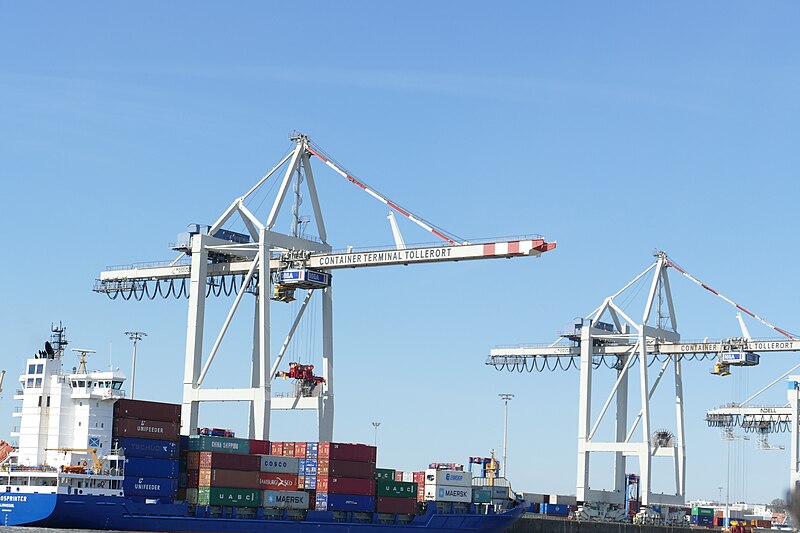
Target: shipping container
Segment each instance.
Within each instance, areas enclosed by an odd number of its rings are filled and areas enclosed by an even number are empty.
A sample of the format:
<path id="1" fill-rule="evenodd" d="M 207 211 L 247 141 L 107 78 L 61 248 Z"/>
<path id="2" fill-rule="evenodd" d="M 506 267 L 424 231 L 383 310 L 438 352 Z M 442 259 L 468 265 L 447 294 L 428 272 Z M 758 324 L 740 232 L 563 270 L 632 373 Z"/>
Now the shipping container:
<path id="1" fill-rule="evenodd" d="M 112 438 L 132 437 L 146 439 L 150 439 L 172 441 L 177 441 L 180 429 L 180 425 L 177 423 L 145 419 L 131 419 L 123 418 L 114 420 L 112 434 Z"/>
<path id="2" fill-rule="evenodd" d="M 313 475 L 305 475 L 304 478 L 304 488 L 307 490 L 317 490 L 317 476 Z"/>
<path id="3" fill-rule="evenodd" d="M 378 496 L 375 503 L 375 510 L 380 513 L 407 514 L 412 515 L 417 513 L 418 504 L 415 498 Z"/>
<path id="4" fill-rule="evenodd" d="M 237 454 L 246 455 L 250 453 L 249 449 L 250 441 L 247 439 L 240 439 L 228 437 L 221 437 L 193 435 L 189 437 L 189 451 L 218 452 L 232 454 Z"/>
<path id="5" fill-rule="evenodd" d="M 490 503 L 492 499 L 492 491 L 491 487 L 485 486 L 479 487 L 473 487 L 472 492 L 472 503 Z"/>
<path id="6" fill-rule="evenodd" d="M 426 501 L 454 502 L 471 503 L 472 491 L 471 487 L 426 484 L 424 487 L 424 497 Z"/>
<path id="7" fill-rule="evenodd" d="M 177 492 L 177 480 L 161 478 L 132 476 L 130 477 L 125 477 L 122 484 L 125 496 L 138 496 L 158 498 L 161 497 L 174 497 Z"/>
<path id="8" fill-rule="evenodd" d="M 691 515 L 693 516 L 697 515 L 698 516 L 714 516 L 714 508 L 702 507 L 694 506 L 691 510 Z"/>
<path id="9" fill-rule="evenodd" d="M 208 487 L 198 488 L 197 505 L 203 505 L 245 507 L 259 507 L 261 503 L 261 495 L 260 491 L 252 489 L 222 488 Z"/>
<path id="10" fill-rule="evenodd" d="M 376 447 L 362 444 L 320 442 L 318 452 L 319 458 L 375 463 L 377 455 Z"/>
<path id="11" fill-rule="evenodd" d="M 179 462 L 175 459 L 157 459 L 137 457 L 126 457 L 124 465 L 124 470 L 125 476 L 139 476 L 159 478 L 170 478 L 177 479 L 179 471 Z"/>
<path id="12" fill-rule="evenodd" d="M 283 456 L 290 457 L 294 457 L 295 442 L 284 442 L 283 445 Z"/>
<path id="13" fill-rule="evenodd" d="M 310 504 L 310 493 L 302 491 L 283 491 L 265 490 L 262 494 L 262 506 L 270 508 L 308 509 Z"/>
<path id="14" fill-rule="evenodd" d="M 255 471 L 234 470 L 214 468 L 200 468 L 198 478 L 198 488 L 209 487 L 232 488 L 251 489 L 260 489 L 259 478 L 259 472 Z"/>
<path id="15" fill-rule="evenodd" d="M 549 497 L 548 503 L 553 504 L 563 504 L 568 506 L 577 505 L 577 496 L 551 494 Z M 656 510 L 657 513 L 661 511 Z"/>
<path id="16" fill-rule="evenodd" d="M 411 480 L 421 486 L 425 484 L 425 472 L 414 472 Z"/>
<path id="17" fill-rule="evenodd" d="M 291 457 L 287 457 L 272 455 L 261 455 L 259 458 L 260 464 L 259 468 L 261 472 L 282 473 L 290 474 L 291 473 L 296 474 L 299 469 L 299 459 Z"/>
<path id="18" fill-rule="evenodd" d="M 298 467 L 296 472 L 294 472 L 298 475 L 303 475 L 305 471 L 305 466 L 306 460 L 307 459 L 303 458 L 302 459 L 298 458 Z"/>
<path id="19" fill-rule="evenodd" d="M 114 419 L 142 419 L 180 424 L 181 404 L 174 404 L 127 399 L 119 399 L 114 404 Z"/>
<path id="20" fill-rule="evenodd" d="M 249 439 L 249 453 L 255 455 L 270 455 L 270 441 L 267 440 Z"/>
<path id="21" fill-rule="evenodd" d="M 318 449 L 319 445 L 318 442 L 306 442 L 306 458 L 310 458 L 315 459 L 318 457 Z"/>
<path id="22" fill-rule="evenodd" d="M 425 473 L 425 484 L 436 485 L 453 486 L 470 487 L 472 483 L 472 478 L 471 473 L 462 471 L 428 469 Z"/>
<path id="23" fill-rule="evenodd" d="M 298 476 L 294 474 L 278 473 L 256 472 L 258 483 L 258 489 L 265 490 L 294 491 L 298 489 Z"/>
<path id="24" fill-rule="evenodd" d="M 282 456 L 283 454 L 283 442 L 276 442 L 272 441 L 270 445 L 270 455 L 277 456 Z"/>
<path id="25" fill-rule="evenodd" d="M 199 468 L 218 468 L 236 470 L 248 470 L 259 471 L 260 460 L 259 456 L 233 454 L 213 452 L 199 452 L 198 456 L 199 458 L 198 464 Z"/>
<path id="26" fill-rule="evenodd" d="M 394 480 L 395 469 L 388 469 L 376 468 L 375 472 L 375 476 L 376 480 Z"/>
<path id="27" fill-rule="evenodd" d="M 125 457 L 148 457 L 158 459 L 177 459 L 179 455 L 178 450 L 178 444 L 174 441 L 124 437 L 113 440 L 115 447 L 120 448 L 125 451 Z"/>
<path id="28" fill-rule="evenodd" d="M 375 479 L 332 477 L 325 477 L 317 476 L 317 490 L 333 494 L 352 494 L 374 496 L 375 492 Z"/>
<path id="29" fill-rule="evenodd" d="M 306 455 L 306 442 L 294 442 L 294 457 L 301 458 L 305 459 Z"/>
<path id="30" fill-rule="evenodd" d="M 414 478 L 414 472 L 403 472 L 402 475 L 402 479 L 399 481 L 408 482 L 416 482 Z"/>
<path id="31" fill-rule="evenodd" d="M 416 498 L 418 487 L 416 483 L 410 482 L 379 480 L 376 483 L 376 489 L 375 494 L 378 496 L 382 496 L 408 498 Z"/>
<path id="32" fill-rule="evenodd" d="M 199 461 L 199 457 L 201 452 L 186 452 L 186 470 L 196 470 L 200 468 Z"/>
<path id="33" fill-rule="evenodd" d="M 199 485 L 199 470 L 193 470 L 191 469 L 186 471 L 186 488 L 197 488 Z"/>
<path id="34" fill-rule="evenodd" d="M 349 511 L 372 512 L 375 508 L 375 500 L 374 496 L 343 494 L 338 494 L 322 493 L 318 492 L 316 495 L 316 502 L 315 509 L 323 511 Z"/>
<path id="35" fill-rule="evenodd" d="M 190 487 L 186 491 L 186 502 L 192 505 L 196 505 L 198 500 L 198 489 Z"/>
<path id="36" fill-rule="evenodd" d="M 398 482 L 403 480 L 403 472 L 401 471 L 395 471 L 394 477 L 393 480 L 394 481 Z"/>
<path id="37" fill-rule="evenodd" d="M 569 508 L 567 504 L 542 503 L 540 506 L 540 513 L 545 515 L 552 516 L 567 516 L 569 512 Z"/>
<path id="38" fill-rule="evenodd" d="M 315 459 L 305 459 L 304 468 L 302 474 L 305 475 L 316 475 L 318 472 L 318 461 Z"/>
<path id="39" fill-rule="evenodd" d="M 329 459 L 319 459 L 317 462 L 317 472 L 318 476 L 338 477 L 369 479 L 375 479 L 375 463 Z"/>

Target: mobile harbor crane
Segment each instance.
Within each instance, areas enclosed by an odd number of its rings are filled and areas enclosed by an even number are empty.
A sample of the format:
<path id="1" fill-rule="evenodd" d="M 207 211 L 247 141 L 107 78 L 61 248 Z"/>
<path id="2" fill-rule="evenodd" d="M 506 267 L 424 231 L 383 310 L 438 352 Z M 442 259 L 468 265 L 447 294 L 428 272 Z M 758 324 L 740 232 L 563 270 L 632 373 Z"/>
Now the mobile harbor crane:
<path id="1" fill-rule="evenodd" d="M 308 409 L 318 411 L 318 440 L 332 440 L 334 415 L 332 273 L 336 270 L 395 265 L 415 265 L 424 263 L 538 256 L 556 247 L 539 235 L 484 242 L 466 241 L 412 213 L 354 176 L 305 135 L 297 133 L 290 136 L 295 146 L 279 163 L 242 196 L 234 200 L 211 226 L 192 225 L 173 248 L 181 253 L 174 261 L 158 266 L 145 266 L 108 270 L 101 273 L 93 290 L 115 298 L 188 297 L 189 305 L 183 386 L 182 433 L 188 435 L 197 424 L 200 402 L 245 401 L 250 402 L 249 437 L 268 440 L 271 409 Z M 311 163 L 315 157 L 350 182 L 442 241 L 441 245 L 415 247 L 406 245 L 390 216 L 396 247 L 390 248 L 334 252 L 328 238 Z M 321 294 L 322 371 L 311 395 L 296 394 L 291 397 L 272 397 L 271 382 L 277 377 L 280 364 L 312 296 Z M 249 386 L 210 389 L 202 387 L 232 319 L 245 293 L 255 296 L 252 361 Z M 270 301 L 287 302 L 294 300 L 297 289 L 306 291 L 281 347 L 275 356 L 271 352 Z M 235 295 L 233 303 L 212 347 L 204 359 L 203 337 L 207 296 Z M 263 185 L 283 167 L 284 172 L 267 219 L 259 219 L 250 209 Z M 282 234 L 273 229 L 289 191 L 294 197 L 291 234 Z M 299 214 L 303 181 L 311 204 L 318 240 L 304 235 L 302 229 L 310 219 Z M 242 221 L 248 233 L 239 233 L 225 229 L 235 215 Z"/>

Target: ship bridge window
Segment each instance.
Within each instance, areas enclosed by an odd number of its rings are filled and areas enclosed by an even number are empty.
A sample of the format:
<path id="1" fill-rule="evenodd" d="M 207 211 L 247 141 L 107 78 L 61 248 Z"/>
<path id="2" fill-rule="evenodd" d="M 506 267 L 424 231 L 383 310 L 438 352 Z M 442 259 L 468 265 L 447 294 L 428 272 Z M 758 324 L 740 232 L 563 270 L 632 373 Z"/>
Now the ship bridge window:
<path id="1" fill-rule="evenodd" d="M 26 387 L 31 388 L 33 387 L 34 379 L 32 378 L 28 378 L 26 383 Z"/>
<path id="2" fill-rule="evenodd" d="M 81 380 L 77 382 L 77 386 L 81 388 L 85 388 L 86 384 L 86 382 L 82 380 Z"/>
<path id="3" fill-rule="evenodd" d="M 36 374 L 42 374 L 43 372 L 43 364 L 37 364 L 36 367 Z"/>
<path id="4" fill-rule="evenodd" d="M 36 378 L 35 381 L 35 386 L 36 388 L 40 388 L 42 385 L 42 378 Z"/>
<path id="5" fill-rule="evenodd" d="M 88 381 L 86 386 L 88 387 L 92 387 L 92 381 Z"/>
<path id="6" fill-rule="evenodd" d="M 35 372 L 35 366 L 34 364 L 30 364 L 28 367 L 28 374 L 34 374 Z"/>
<path id="7" fill-rule="evenodd" d="M 98 382 L 97 383 L 97 387 L 100 388 L 105 388 L 107 383 L 100 381 Z"/>
<path id="8" fill-rule="evenodd" d="M 122 385 L 122 382 L 120 381 L 113 381 L 112 384 L 112 388 L 116 390 L 120 390 Z"/>

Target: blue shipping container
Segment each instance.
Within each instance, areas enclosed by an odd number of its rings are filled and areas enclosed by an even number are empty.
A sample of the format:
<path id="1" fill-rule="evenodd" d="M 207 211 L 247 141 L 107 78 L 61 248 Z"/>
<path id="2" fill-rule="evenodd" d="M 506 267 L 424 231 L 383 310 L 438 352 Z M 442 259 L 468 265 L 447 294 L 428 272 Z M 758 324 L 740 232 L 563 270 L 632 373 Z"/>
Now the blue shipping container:
<path id="1" fill-rule="evenodd" d="M 540 513 L 542 514 L 554 516 L 568 516 L 568 506 L 565 504 L 555 504 L 543 503 L 540 507 Z"/>
<path id="2" fill-rule="evenodd" d="M 126 477 L 123 481 L 123 488 L 125 496 L 137 496 L 157 498 L 170 498 L 175 497 L 177 490 L 177 480 L 152 477 L 132 477 Z"/>
<path id="3" fill-rule="evenodd" d="M 299 459 L 298 470 L 298 475 L 304 475 L 305 471 L 305 469 L 306 459 Z"/>
<path id="4" fill-rule="evenodd" d="M 125 464 L 125 476 L 142 476 L 158 478 L 170 478 L 177 479 L 179 472 L 179 460 L 145 458 L 135 457 L 126 457 Z"/>
<path id="5" fill-rule="evenodd" d="M 304 484 L 304 488 L 307 489 L 316 489 L 317 485 L 317 479 L 316 475 L 308 475 L 306 476 L 305 477 Z"/>
<path id="6" fill-rule="evenodd" d="M 327 498 L 327 510 L 332 511 L 351 511 L 372 512 L 375 508 L 375 500 L 374 496 L 339 494 L 332 494 L 328 493 Z"/>
<path id="7" fill-rule="evenodd" d="M 317 458 L 318 454 L 318 442 L 306 442 L 306 458 Z"/>
<path id="8" fill-rule="evenodd" d="M 144 439 L 138 438 L 127 437 L 114 440 L 118 447 L 122 448 L 125 452 L 126 457 L 148 457 L 160 459 L 174 459 L 178 458 L 178 443 L 170 441 Z"/>

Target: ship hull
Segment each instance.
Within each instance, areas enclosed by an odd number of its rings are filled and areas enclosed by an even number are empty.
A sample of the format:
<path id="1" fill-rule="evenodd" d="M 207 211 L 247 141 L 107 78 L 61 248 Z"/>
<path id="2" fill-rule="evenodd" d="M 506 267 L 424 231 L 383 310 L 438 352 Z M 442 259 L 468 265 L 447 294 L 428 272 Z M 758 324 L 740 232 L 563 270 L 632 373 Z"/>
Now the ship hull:
<path id="1" fill-rule="evenodd" d="M 208 518 L 190 515 L 187 504 L 145 504 L 118 497 L 50 494 L 27 494 L 23 495 L 0 495 L 0 524 L 7 526 L 29 526 L 71 529 L 98 529 L 159 532 L 295 533 L 419 533 L 424 530 L 439 533 L 500 533 L 512 525 L 522 514 L 521 506 L 501 514 L 450 514 L 431 512 L 415 517 L 411 522 L 400 524 L 386 523 L 342 522 L 334 521 L 333 513 L 310 511 L 305 520 L 250 518 L 231 518 L 232 507 L 227 509 L 227 518 Z"/>

